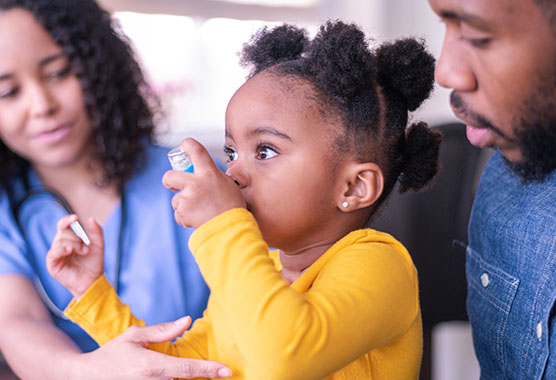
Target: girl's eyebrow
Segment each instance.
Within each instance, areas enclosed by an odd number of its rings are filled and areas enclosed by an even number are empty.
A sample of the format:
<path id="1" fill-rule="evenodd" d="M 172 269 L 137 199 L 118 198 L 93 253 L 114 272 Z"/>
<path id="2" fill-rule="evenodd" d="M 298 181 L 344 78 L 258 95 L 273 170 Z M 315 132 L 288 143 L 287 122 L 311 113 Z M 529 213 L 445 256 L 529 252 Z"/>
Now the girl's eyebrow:
<path id="1" fill-rule="evenodd" d="M 279 131 L 274 128 L 268 127 L 258 127 L 248 132 L 247 136 L 250 137 L 261 135 L 269 134 L 283 139 L 290 140 L 292 139 L 287 135 Z"/>
<path id="2" fill-rule="evenodd" d="M 229 133 L 227 127 L 225 130 L 225 137 L 231 139 L 232 141 L 234 140 L 232 135 Z"/>

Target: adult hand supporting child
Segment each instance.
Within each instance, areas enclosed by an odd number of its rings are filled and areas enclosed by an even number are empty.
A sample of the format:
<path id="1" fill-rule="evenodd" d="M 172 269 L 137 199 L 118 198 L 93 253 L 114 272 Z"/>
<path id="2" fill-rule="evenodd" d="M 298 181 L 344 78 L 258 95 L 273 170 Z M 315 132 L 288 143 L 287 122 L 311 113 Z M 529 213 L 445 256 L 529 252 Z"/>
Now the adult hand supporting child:
<path id="1" fill-rule="evenodd" d="M 77 235 L 71 230 L 70 225 L 78 219 L 77 215 L 72 214 L 66 216 L 59 220 L 57 227 L 58 229 L 52 245 L 47 255 L 46 260 L 47 269 L 52 276 L 69 290 L 75 298 L 79 298 L 103 273 L 104 265 L 104 241 L 101 226 L 93 219 L 88 220 L 88 235 L 91 241 L 89 246 L 85 245 Z"/>
<path id="2" fill-rule="evenodd" d="M 184 140 L 179 147 L 190 156 L 195 169 L 194 173 L 181 172 L 173 170 L 166 172 L 163 178 L 163 185 L 174 191 L 179 191 L 172 199 L 172 205 L 175 211 L 175 220 L 183 226 L 196 228 L 212 218 L 228 210 L 235 208 L 246 208 L 246 204 L 240 189 L 233 179 L 221 171 L 213 161 L 205 148 L 196 140 L 189 138 Z"/>
<path id="3" fill-rule="evenodd" d="M 159 343 L 171 340 L 182 334 L 189 326 L 191 322 L 191 317 L 185 317 L 173 322 L 164 323 L 147 327 L 139 326 L 133 326 L 123 333 L 100 348 L 92 352 L 80 355 L 80 359 L 76 361 L 81 367 L 82 372 L 86 378 L 150 380 L 181 378 L 187 379 L 200 377 L 207 378 L 216 378 L 229 377 L 232 373 L 227 367 L 218 362 L 174 357 L 146 349 L 151 343 Z"/>

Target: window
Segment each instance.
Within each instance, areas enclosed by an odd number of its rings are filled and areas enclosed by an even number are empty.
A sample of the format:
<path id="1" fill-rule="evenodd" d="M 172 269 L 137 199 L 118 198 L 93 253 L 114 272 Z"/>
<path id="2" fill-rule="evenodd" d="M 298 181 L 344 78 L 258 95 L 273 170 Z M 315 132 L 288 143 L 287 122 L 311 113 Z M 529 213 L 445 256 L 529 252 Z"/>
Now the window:
<path id="1" fill-rule="evenodd" d="M 184 138 L 189 136 L 194 137 L 213 148 L 220 149 L 223 144 L 225 111 L 228 101 L 236 90 L 244 83 L 248 70 L 239 66 L 239 52 L 255 31 L 264 25 L 272 26 L 278 23 L 255 20 L 241 20 L 225 18 L 196 19 L 186 16 L 118 12 L 113 15 L 120 22 L 123 32 L 129 37 L 138 59 L 144 70 L 147 80 L 160 98 L 165 117 L 163 123 L 159 127 L 160 143 L 164 145 L 176 145 Z M 309 30 L 313 30 L 317 27 L 309 25 Z"/>
<path id="2" fill-rule="evenodd" d="M 226 105 L 233 94 L 245 80 L 248 71 L 239 66 L 239 53 L 243 45 L 257 29 L 264 25 L 272 26 L 280 22 L 292 22 L 314 33 L 318 25 L 328 18 L 339 18 L 354 21 L 363 26 L 371 35 L 379 37 L 384 19 L 384 1 L 353 0 L 226 0 L 99 0 L 107 10 L 111 11 L 120 23 L 123 31 L 130 39 L 149 82 L 160 96 L 166 117 L 159 129 L 161 144 L 174 146 L 187 136 L 195 137 L 213 151 L 220 151 L 223 144 L 224 118 Z"/>

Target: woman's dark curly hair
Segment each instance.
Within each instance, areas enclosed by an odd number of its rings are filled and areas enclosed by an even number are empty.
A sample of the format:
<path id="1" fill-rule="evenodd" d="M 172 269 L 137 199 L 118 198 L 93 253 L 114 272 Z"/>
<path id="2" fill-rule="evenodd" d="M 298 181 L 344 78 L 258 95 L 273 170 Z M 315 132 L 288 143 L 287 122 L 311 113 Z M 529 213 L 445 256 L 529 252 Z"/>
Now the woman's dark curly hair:
<path id="1" fill-rule="evenodd" d="M 554 34 L 556 34 L 556 2 L 553 0 L 534 0 L 535 5 L 537 5 L 540 9 L 543 14 L 551 27 Z"/>
<path id="2" fill-rule="evenodd" d="M 342 121 L 346 131 L 336 139 L 337 154 L 355 154 L 361 162 L 376 162 L 383 172 L 385 179 L 384 191 L 375 208 L 387 197 L 399 178 L 401 192 L 421 189 L 428 184 L 438 171 L 439 150 L 442 138 L 440 132 L 431 129 L 423 122 L 414 124 L 407 128 L 408 112 L 417 109 L 431 94 L 434 83 L 434 58 L 427 52 L 423 42 L 412 38 L 403 39 L 383 44 L 374 50 L 370 49 L 363 33 L 357 26 L 339 21 L 329 21 L 322 25 L 315 39 L 310 40 L 304 30 L 287 24 L 272 29 L 266 28 L 260 29 L 242 49 L 241 64 L 251 67 L 249 78 L 264 70 L 275 75 L 300 78 L 308 82 L 314 90 L 321 111 Z"/>
<path id="3" fill-rule="evenodd" d="M 102 10 L 94 0 L 0 0 L 0 12 L 15 8 L 20 8 L 30 11 L 37 21 L 47 30 L 69 59 L 73 71 L 79 79 L 83 90 L 85 105 L 94 130 L 93 134 L 96 157 L 104 169 L 104 176 L 100 184 L 115 184 L 120 190 L 145 160 L 145 150 L 149 142 L 153 141 L 154 127 L 153 113 L 150 106 L 158 104 L 153 95 L 149 92 L 141 70 L 125 37 L 113 26 L 111 17 L 106 11 Z M 2 165 L 0 172 L 0 185 L 5 187 L 13 176 L 19 175 L 30 164 L 10 150 L 4 143 L 0 140 L 0 161 Z"/>

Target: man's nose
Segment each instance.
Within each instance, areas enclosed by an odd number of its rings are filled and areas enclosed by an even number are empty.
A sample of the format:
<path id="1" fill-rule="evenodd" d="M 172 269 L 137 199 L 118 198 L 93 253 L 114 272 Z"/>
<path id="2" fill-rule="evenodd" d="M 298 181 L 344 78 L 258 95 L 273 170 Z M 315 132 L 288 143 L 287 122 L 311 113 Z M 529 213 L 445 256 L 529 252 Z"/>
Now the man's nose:
<path id="1" fill-rule="evenodd" d="M 446 35 L 444 40 L 440 57 L 435 70 L 435 77 L 439 85 L 446 88 L 452 89 L 459 92 L 465 92 L 474 91 L 478 85 L 476 77 L 468 58 L 463 50 L 462 42 Z"/>

